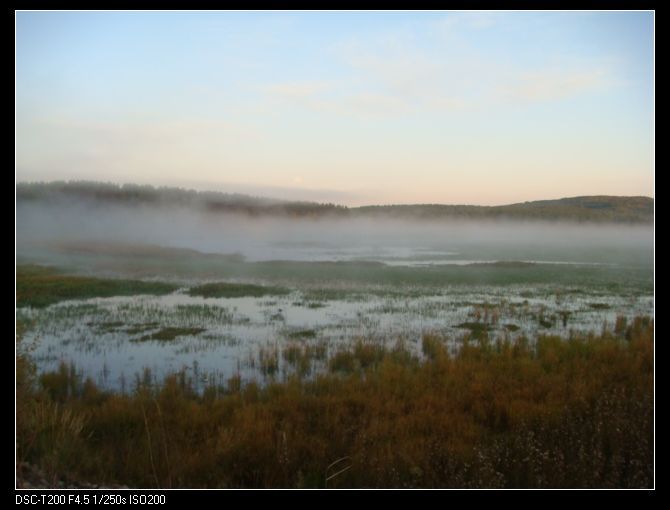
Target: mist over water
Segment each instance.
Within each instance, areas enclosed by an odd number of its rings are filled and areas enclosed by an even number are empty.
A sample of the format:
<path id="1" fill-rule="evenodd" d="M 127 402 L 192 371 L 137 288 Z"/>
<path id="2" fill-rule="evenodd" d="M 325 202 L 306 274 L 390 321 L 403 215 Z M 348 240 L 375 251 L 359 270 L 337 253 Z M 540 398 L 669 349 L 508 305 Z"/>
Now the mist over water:
<path id="1" fill-rule="evenodd" d="M 249 262 L 273 260 L 310 261 L 377 261 L 392 265 L 459 264 L 505 260 L 522 261 L 651 266 L 653 262 L 653 228 L 645 225 L 493 221 L 482 222 L 446 220 L 426 221 L 374 218 L 337 218 L 313 219 L 278 217 L 252 217 L 229 213 L 203 213 L 185 209 L 93 205 L 89 203 L 47 204 L 19 202 L 16 211 L 17 256 L 26 255 L 38 250 L 71 243 L 121 243 L 192 249 L 203 253 L 240 254 Z"/>

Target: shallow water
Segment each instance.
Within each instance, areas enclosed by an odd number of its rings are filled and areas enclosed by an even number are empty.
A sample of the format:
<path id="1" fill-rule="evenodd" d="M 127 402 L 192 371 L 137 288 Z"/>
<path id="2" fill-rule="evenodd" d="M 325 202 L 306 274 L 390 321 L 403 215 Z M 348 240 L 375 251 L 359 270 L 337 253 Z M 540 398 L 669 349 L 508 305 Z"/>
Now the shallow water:
<path id="1" fill-rule="evenodd" d="M 613 326 L 618 314 L 629 318 L 641 314 L 653 315 L 653 296 L 608 294 L 581 288 L 561 289 L 517 285 L 503 287 L 448 287 L 434 295 L 418 296 L 352 294 L 341 299 L 309 300 L 300 290 L 278 297 L 207 298 L 190 296 L 181 291 L 165 296 L 116 297 L 64 302 L 42 309 L 19 309 L 17 315 L 33 324 L 24 341 L 34 345 L 33 356 L 40 371 L 56 369 L 61 362 L 74 363 L 85 377 L 90 377 L 104 388 L 127 391 L 147 368 L 155 380 L 182 369 L 192 375 L 197 387 L 211 382 L 223 384 L 228 378 L 239 375 L 243 380 L 287 377 L 294 369 L 284 352 L 289 346 L 314 346 L 326 355 L 309 361 L 311 374 L 325 369 L 327 357 L 360 339 L 392 346 L 401 339 L 405 347 L 421 357 L 421 337 L 427 333 L 440 333 L 452 338 L 452 348 L 456 349 L 460 340 L 468 331 L 462 323 L 478 323 L 488 327 L 490 338 L 516 338 L 521 335 L 554 334 L 568 337 L 571 331 L 598 333 Z M 187 333 L 170 340 L 148 338 L 166 327 L 204 329 L 196 334 Z M 269 358 L 272 369 L 266 370 Z"/>

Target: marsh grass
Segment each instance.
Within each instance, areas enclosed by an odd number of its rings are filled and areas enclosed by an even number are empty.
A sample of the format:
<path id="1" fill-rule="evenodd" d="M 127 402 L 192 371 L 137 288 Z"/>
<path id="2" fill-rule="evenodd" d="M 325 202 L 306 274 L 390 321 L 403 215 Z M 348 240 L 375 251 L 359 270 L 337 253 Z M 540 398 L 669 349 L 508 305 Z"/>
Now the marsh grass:
<path id="1" fill-rule="evenodd" d="M 234 319 L 234 315 L 231 311 L 224 307 L 198 304 L 190 305 L 177 305 L 174 310 L 173 317 L 178 320 L 184 322 L 192 322 L 201 323 L 212 322 L 220 325 L 225 324 L 232 324 Z"/>
<path id="2" fill-rule="evenodd" d="M 617 335 L 572 335 L 570 339 L 542 335 L 529 341 L 465 342 L 455 355 L 447 347 L 451 339 L 437 334 L 423 338 L 424 361 L 409 353 L 401 343 L 390 349 L 365 339 L 331 357 L 331 372 L 308 379 L 293 377 L 284 382 L 244 383 L 237 374 L 227 384 L 196 391 L 193 378 L 180 371 L 158 385 L 149 374 L 138 378 L 133 393 L 117 394 L 101 392 L 69 365 L 39 378 L 37 386 L 22 355 L 17 361 L 17 456 L 56 475 L 100 483 L 121 483 L 137 487 L 324 487 L 328 479 L 328 487 L 635 487 L 650 488 L 653 483 L 653 319 L 638 316 Z M 279 348 L 268 344 L 260 360 L 270 375 L 278 370 Z M 285 361 L 296 362 L 304 355 L 297 343 L 281 352 Z M 328 466 L 347 456 L 349 469 L 332 479 Z"/>
<path id="3" fill-rule="evenodd" d="M 262 346 L 259 350 L 259 364 L 261 373 L 266 377 L 272 377 L 279 371 L 279 350 L 277 346 L 274 346 Z"/>
<path id="4" fill-rule="evenodd" d="M 291 304 L 294 306 L 304 307 L 310 309 L 318 309 L 323 308 L 327 306 L 327 304 L 317 301 L 296 301 Z"/>
<path id="5" fill-rule="evenodd" d="M 141 333 L 143 333 L 150 330 L 155 329 L 160 325 L 158 322 L 144 322 L 146 323 L 141 323 L 129 326 L 124 330 L 127 334 L 131 335 L 135 335 Z"/>
<path id="6" fill-rule="evenodd" d="M 465 329 L 469 330 L 472 337 L 478 339 L 488 337 L 488 332 L 492 330 L 492 327 L 487 324 L 480 322 L 464 322 L 457 325 L 456 327 L 461 329 Z"/>
<path id="7" fill-rule="evenodd" d="M 307 329 L 295 331 L 288 333 L 287 337 L 292 340 L 309 339 L 313 339 L 317 337 L 317 332 L 313 329 Z"/>
<path id="8" fill-rule="evenodd" d="M 203 328 L 171 327 L 165 327 L 156 332 L 144 336 L 133 341 L 145 342 L 146 341 L 159 341 L 163 342 L 175 340 L 177 337 L 184 336 L 195 336 L 207 330 Z"/>
<path id="9" fill-rule="evenodd" d="M 97 324 L 93 323 L 89 323 L 89 326 L 96 326 L 99 333 L 106 333 L 118 331 L 120 329 L 126 324 L 121 321 L 107 321 L 109 322 L 104 322 Z"/>
<path id="10" fill-rule="evenodd" d="M 219 282 L 217 283 L 209 283 L 193 287 L 188 290 L 188 294 L 192 296 L 201 296 L 207 298 L 221 298 L 244 297 L 258 297 L 282 295 L 289 294 L 290 290 L 284 287 L 272 286 L 263 286 L 251 284 L 233 283 Z"/>
<path id="11" fill-rule="evenodd" d="M 371 342 L 360 339 L 350 348 L 343 348 L 335 352 L 329 359 L 329 367 L 331 372 L 336 373 L 351 373 L 363 371 L 378 364 L 384 358 L 386 351 L 383 345 L 375 342 Z"/>
<path id="12" fill-rule="evenodd" d="M 16 265 L 16 299 L 17 307 L 45 307 L 58 302 L 67 300 L 103 297 L 138 295 L 142 294 L 159 295 L 167 294 L 176 290 L 178 286 L 168 283 L 121 279 L 105 279 L 61 274 L 58 270 L 49 267 L 30 265 Z"/>
<path id="13" fill-rule="evenodd" d="M 325 339 L 320 341 L 307 343 L 303 341 L 291 341 L 284 346 L 282 350 L 282 356 L 287 366 L 293 368 L 293 374 L 299 377 L 304 377 L 310 375 L 314 369 L 315 365 L 321 366 L 326 362 L 328 355 L 328 344 Z"/>

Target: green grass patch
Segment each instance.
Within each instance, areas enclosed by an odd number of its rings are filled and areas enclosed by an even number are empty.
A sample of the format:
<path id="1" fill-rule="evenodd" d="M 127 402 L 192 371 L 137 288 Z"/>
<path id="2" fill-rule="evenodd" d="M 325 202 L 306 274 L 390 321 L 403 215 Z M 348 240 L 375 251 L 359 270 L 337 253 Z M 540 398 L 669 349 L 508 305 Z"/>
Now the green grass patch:
<path id="1" fill-rule="evenodd" d="M 485 332 L 491 330 L 491 327 L 486 324 L 479 322 L 465 322 L 457 325 L 456 327 L 469 330 L 474 333 L 478 333 Z"/>
<path id="2" fill-rule="evenodd" d="M 304 307 L 310 309 L 319 309 L 328 306 L 324 303 L 316 301 L 297 301 L 292 303 L 293 306 L 297 306 Z"/>
<path id="3" fill-rule="evenodd" d="M 540 325 L 544 328 L 551 328 L 555 325 L 554 324 L 552 321 L 545 318 L 540 318 L 538 321 Z"/>
<path id="4" fill-rule="evenodd" d="M 16 297 L 17 307 L 45 307 L 60 301 L 101 297 L 123 296 L 147 294 L 154 295 L 161 295 L 170 293 L 178 289 L 176 285 L 163 282 L 148 282 L 139 280 L 111 279 L 66 275 L 53 268 L 31 265 L 19 265 L 16 269 Z"/>
<path id="5" fill-rule="evenodd" d="M 146 332 L 146 331 L 157 328 L 160 324 L 156 322 L 150 322 L 148 323 L 137 324 L 126 328 L 125 332 L 131 335 L 133 335 Z"/>
<path id="6" fill-rule="evenodd" d="M 297 340 L 302 339 L 311 339 L 316 338 L 317 334 L 316 330 L 310 329 L 306 329 L 308 330 L 304 330 L 296 331 L 292 332 L 287 335 L 289 339 Z"/>
<path id="7" fill-rule="evenodd" d="M 492 330 L 492 327 L 485 323 L 479 322 L 465 322 L 456 326 L 456 327 L 469 330 L 471 338 L 479 340 L 484 340 L 488 338 L 488 332 Z"/>
<path id="8" fill-rule="evenodd" d="M 276 286 L 263 286 L 251 284 L 246 284 L 219 282 L 205 284 L 190 288 L 187 293 L 192 296 L 201 296 L 207 298 L 224 298 L 247 297 L 260 297 L 274 295 L 285 295 L 291 292 L 287 288 Z"/>
<path id="9" fill-rule="evenodd" d="M 312 288 L 307 290 L 303 291 L 304 302 L 309 303 L 319 303 L 325 306 L 324 301 L 356 300 L 363 299 L 363 294 L 354 290 L 341 289 L 335 288 Z"/>
<path id="10" fill-rule="evenodd" d="M 196 335 L 205 331 L 205 328 L 194 328 L 172 327 L 165 327 L 154 333 L 142 337 L 135 341 L 171 341 L 180 336 L 191 336 Z"/>
<path id="11" fill-rule="evenodd" d="M 96 326 L 99 333 L 105 333 L 112 332 L 116 331 L 122 327 L 126 323 L 119 321 L 110 321 L 97 324 L 90 324 Z"/>

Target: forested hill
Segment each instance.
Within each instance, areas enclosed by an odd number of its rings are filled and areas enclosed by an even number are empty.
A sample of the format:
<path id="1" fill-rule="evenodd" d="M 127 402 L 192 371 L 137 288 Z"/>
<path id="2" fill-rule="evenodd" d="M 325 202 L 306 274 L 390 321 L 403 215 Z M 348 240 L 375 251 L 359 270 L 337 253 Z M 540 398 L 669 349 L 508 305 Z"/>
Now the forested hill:
<path id="1" fill-rule="evenodd" d="M 366 206 L 357 208 L 358 214 L 419 218 L 440 218 L 447 217 L 481 219 L 493 219 L 504 218 L 509 219 L 585 221 L 639 223 L 652 223 L 654 212 L 653 199 L 645 197 L 595 196 L 583 196 L 551 200 L 544 200 L 497 206 L 449 205 L 432 204 L 410 205 Z"/>
<path id="2" fill-rule="evenodd" d="M 383 217 L 433 220 L 453 218 L 458 219 L 506 219 L 640 223 L 653 223 L 653 200 L 647 197 L 588 196 L 536 201 L 500 206 L 453 205 L 431 204 L 348 207 L 330 203 L 294 202 L 237 194 L 214 192 L 203 192 L 174 188 L 127 184 L 121 185 L 93 182 L 71 181 L 44 183 L 18 183 L 16 187 L 17 205 L 26 203 L 63 204 L 84 203 L 95 206 L 113 205 L 185 208 L 216 213 L 232 212 L 253 216 L 278 215 L 292 217 Z"/>

